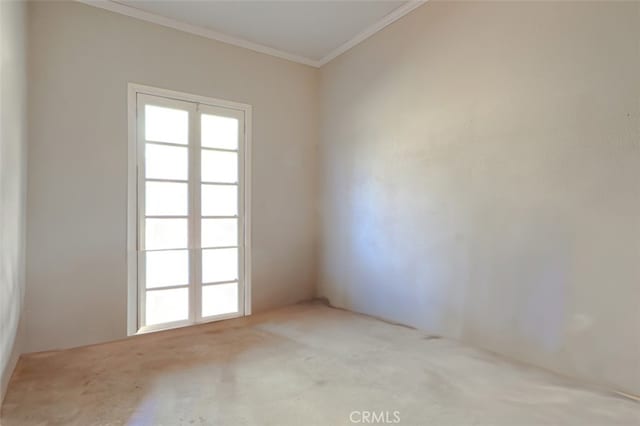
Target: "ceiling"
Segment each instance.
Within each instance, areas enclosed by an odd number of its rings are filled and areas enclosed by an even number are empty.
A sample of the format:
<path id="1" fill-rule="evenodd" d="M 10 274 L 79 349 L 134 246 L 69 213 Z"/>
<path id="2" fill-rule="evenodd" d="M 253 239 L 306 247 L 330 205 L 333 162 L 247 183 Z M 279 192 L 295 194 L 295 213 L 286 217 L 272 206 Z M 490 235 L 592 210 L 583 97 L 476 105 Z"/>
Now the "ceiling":
<path id="1" fill-rule="evenodd" d="M 414 1 L 379 1 L 361 0 L 319 1 L 315 0 L 277 1 L 264 0 L 256 1 L 234 0 L 230 1 L 174 0 L 132 0 L 102 1 L 80 0 L 90 4 L 226 42 L 314 66 L 320 66 L 415 8 L 422 3 Z"/>

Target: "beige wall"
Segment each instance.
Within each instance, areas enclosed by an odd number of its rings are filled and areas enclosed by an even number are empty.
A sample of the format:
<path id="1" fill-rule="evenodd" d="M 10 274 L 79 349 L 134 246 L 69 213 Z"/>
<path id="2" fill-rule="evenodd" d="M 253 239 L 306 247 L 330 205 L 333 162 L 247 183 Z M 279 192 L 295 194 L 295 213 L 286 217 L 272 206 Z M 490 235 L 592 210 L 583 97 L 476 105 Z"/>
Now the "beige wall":
<path id="1" fill-rule="evenodd" d="M 26 351 L 69 347 L 120 338 L 126 335 L 127 284 L 126 279 L 127 124 L 127 82 L 131 82 L 251 104 L 253 108 L 252 193 L 253 236 L 253 312 L 312 298 L 315 281 L 315 172 L 317 121 L 317 70 L 297 64 L 76 3 L 62 2 L 30 3 L 30 128 L 28 205 L 27 324 Z"/>
<path id="2" fill-rule="evenodd" d="M 322 215 L 319 294 L 339 306 L 387 318 L 455 338 L 563 373 L 640 395 L 640 49 L 640 2 L 614 3 L 429 2 L 321 69 L 321 159 Z"/>
<path id="3" fill-rule="evenodd" d="M 26 5 L 22 2 L 0 1 L 0 54 L 1 58 L 0 71 L 0 405 L 2 402 L 7 384 L 22 348 L 22 329 L 20 320 L 22 310 L 25 285 L 25 213 L 27 128 L 26 123 L 27 116 L 26 17 Z"/>

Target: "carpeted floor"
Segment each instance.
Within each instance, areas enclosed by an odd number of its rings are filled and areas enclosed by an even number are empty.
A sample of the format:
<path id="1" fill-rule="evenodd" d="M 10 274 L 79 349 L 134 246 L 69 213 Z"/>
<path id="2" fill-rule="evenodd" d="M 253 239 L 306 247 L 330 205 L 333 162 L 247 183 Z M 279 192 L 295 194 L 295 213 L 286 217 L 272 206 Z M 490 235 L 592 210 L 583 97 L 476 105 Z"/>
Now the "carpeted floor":
<path id="1" fill-rule="evenodd" d="M 414 425 L 578 425 L 640 425 L 640 404 L 612 393 L 589 388 L 541 370 L 521 365 L 450 340 L 437 338 L 415 330 L 316 304 L 305 304 L 240 319 L 139 336 L 120 341 L 69 350 L 23 355 L 10 383 L 0 419 L 2 426 L 28 425 L 314 425 L 387 424 Z"/>

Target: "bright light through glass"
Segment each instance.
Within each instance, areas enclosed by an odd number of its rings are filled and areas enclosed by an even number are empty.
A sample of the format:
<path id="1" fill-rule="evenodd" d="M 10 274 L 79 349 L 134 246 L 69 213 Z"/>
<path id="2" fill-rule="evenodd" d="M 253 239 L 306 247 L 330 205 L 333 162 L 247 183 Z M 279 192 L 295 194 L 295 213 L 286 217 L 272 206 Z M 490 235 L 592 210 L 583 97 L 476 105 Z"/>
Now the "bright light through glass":
<path id="1" fill-rule="evenodd" d="M 238 131 L 239 123 L 237 119 L 233 118 L 206 114 L 201 114 L 201 130 L 202 146 L 205 147 L 238 150 Z"/>
<path id="2" fill-rule="evenodd" d="M 145 209 L 146 216 L 186 216 L 188 212 L 188 192 L 187 183 L 159 182 L 153 182 L 147 181 L 145 188 L 145 196 L 146 200 Z"/>
<path id="3" fill-rule="evenodd" d="M 188 288 L 180 288 L 176 289 L 147 291 L 146 298 L 145 321 L 146 325 L 151 325 L 188 319 L 189 306 L 188 293 Z"/>
<path id="4" fill-rule="evenodd" d="M 187 248 L 188 238 L 188 226 L 187 219 L 169 218 L 171 219 L 151 219 L 147 218 L 145 221 L 145 250 L 170 249 L 174 249 Z"/>
<path id="5" fill-rule="evenodd" d="M 203 219 L 201 223 L 201 243 L 202 247 L 221 247 L 238 246 L 238 219 Z"/>
<path id="6" fill-rule="evenodd" d="M 201 175 L 202 181 L 208 182 L 231 183 L 236 183 L 238 180 L 238 154 L 235 152 L 215 151 L 202 149 L 201 166 Z"/>
<path id="7" fill-rule="evenodd" d="M 164 142 L 188 145 L 188 111 L 150 105 L 145 105 L 145 139 L 149 141 Z"/>
<path id="8" fill-rule="evenodd" d="M 163 179 L 184 180 L 188 180 L 188 148 L 147 143 L 145 149 L 145 174 L 147 179 Z"/>
<path id="9" fill-rule="evenodd" d="M 233 185 L 213 185 L 203 184 L 201 191 L 201 200 L 202 216 L 233 216 L 237 215 L 238 209 L 238 201 L 237 186 Z"/>
<path id="10" fill-rule="evenodd" d="M 151 288 L 181 285 L 185 285 L 189 283 L 189 259 L 187 250 L 169 250 L 167 251 L 149 251 L 145 253 L 146 257 L 146 288 Z"/>
<path id="11" fill-rule="evenodd" d="M 229 281 L 238 280 L 238 251 L 235 247 L 228 249 L 210 249 L 202 251 L 202 282 L 207 283 Z"/>
<path id="12" fill-rule="evenodd" d="M 238 283 L 229 283 L 227 284 L 221 284 L 206 286 L 203 287 L 202 294 L 202 316 L 204 317 L 233 313 L 238 311 Z"/>

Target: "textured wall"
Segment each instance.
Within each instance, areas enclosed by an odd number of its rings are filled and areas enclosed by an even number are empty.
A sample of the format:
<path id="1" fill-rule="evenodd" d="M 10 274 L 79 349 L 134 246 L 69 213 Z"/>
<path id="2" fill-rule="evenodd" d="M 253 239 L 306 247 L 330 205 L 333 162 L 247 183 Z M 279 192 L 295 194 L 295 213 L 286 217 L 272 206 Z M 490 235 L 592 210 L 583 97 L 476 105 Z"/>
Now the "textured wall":
<path id="1" fill-rule="evenodd" d="M 315 281 L 316 182 L 317 70 L 297 64 L 73 2 L 38 2 L 30 4 L 30 58 L 31 62 L 29 180 L 28 195 L 27 336 L 27 351 L 67 347 L 120 338 L 126 336 L 127 302 L 126 261 L 127 143 L 127 82 L 131 82 L 251 104 L 253 108 L 252 192 L 253 246 L 253 302 L 254 312 L 312 297 Z"/>
<path id="2" fill-rule="evenodd" d="M 319 293 L 336 305 L 430 330 L 573 376 L 640 395 L 640 77 L 640 2 L 543 3 L 429 2 L 321 69 L 321 169 L 322 215 Z"/>
<path id="3" fill-rule="evenodd" d="M 20 2 L 0 1 L 0 54 L 1 58 L 0 71 L 0 405 L 3 398 L 5 389 L 21 350 L 22 332 L 20 322 L 25 284 L 25 210 L 27 129 L 26 124 L 27 113 L 26 98 L 27 77 L 26 58 L 26 3 Z"/>

